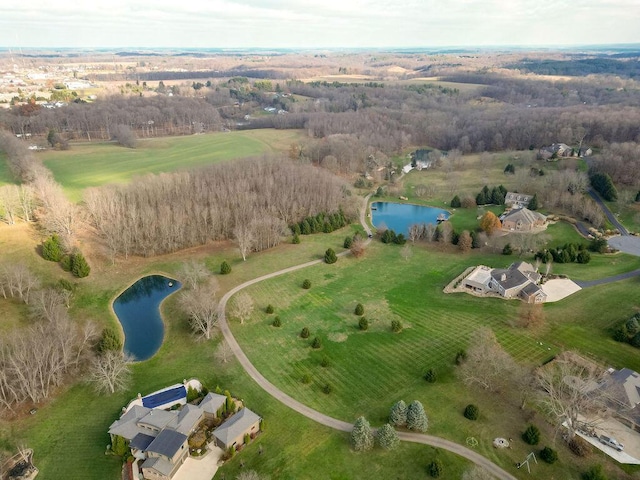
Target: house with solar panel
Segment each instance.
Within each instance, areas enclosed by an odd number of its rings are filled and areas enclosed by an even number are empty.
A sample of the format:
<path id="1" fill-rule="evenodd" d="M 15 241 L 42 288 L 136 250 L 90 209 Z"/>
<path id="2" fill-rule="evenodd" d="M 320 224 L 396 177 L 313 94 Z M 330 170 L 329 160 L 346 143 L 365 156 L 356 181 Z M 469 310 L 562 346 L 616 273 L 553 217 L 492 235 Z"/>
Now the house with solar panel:
<path id="1" fill-rule="evenodd" d="M 111 424 L 108 431 L 113 443 L 117 435 L 128 441 L 131 454 L 134 458 L 134 467 L 140 471 L 146 480 L 171 480 L 189 455 L 189 438 L 206 421 L 215 421 L 220 425 L 213 431 L 214 444 L 225 450 L 243 445 L 247 436 L 254 437 L 259 431 L 261 417 L 245 407 L 235 412 L 220 423 L 227 396 L 209 392 L 198 405 L 186 404 L 186 387 L 179 384 L 134 400 L 125 409 L 120 418 Z"/>

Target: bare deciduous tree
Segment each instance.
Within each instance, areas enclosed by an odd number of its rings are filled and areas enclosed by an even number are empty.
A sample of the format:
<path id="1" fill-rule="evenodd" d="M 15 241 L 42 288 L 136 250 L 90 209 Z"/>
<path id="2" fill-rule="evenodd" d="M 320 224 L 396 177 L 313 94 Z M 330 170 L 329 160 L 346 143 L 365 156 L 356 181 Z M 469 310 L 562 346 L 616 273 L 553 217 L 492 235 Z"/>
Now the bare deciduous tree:
<path id="1" fill-rule="evenodd" d="M 96 391 L 103 394 L 112 394 L 127 387 L 130 381 L 131 375 L 130 360 L 121 352 L 112 350 L 108 350 L 107 352 L 95 357 L 90 366 L 88 379 L 93 384 Z"/>
<path id="2" fill-rule="evenodd" d="M 598 386 L 602 378 L 602 370 L 593 363 L 572 352 L 564 352 L 551 362 L 539 368 L 536 373 L 537 383 L 540 389 L 540 403 L 545 411 L 553 420 L 559 428 L 566 426 L 569 440 L 573 439 L 577 430 L 593 421 L 592 415 L 603 405 L 605 391 Z"/>
<path id="3" fill-rule="evenodd" d="M 253 230 L 248 222 L 246 223 L 242 222 L 233 229 L 233 237 L 235 242 L 238 246 L 238 248 L 244 261 L 246 261 L 246 257 L 248 253 L 252 250 L 255 239 Z"/>
<path id="4" fill-rule="evenodd" d="M 222 363 L 227 363 L 233 356 L 233 352 L 229 344 L 223 339 L 217 347 L 214 355 L 216 360 Z"/>
<path id="5" fill-rule="evenodd" d="M 207 285 L 198 285 L 193 289 L 183 291 L 180 296 L 180 304 L 188 316 L 190 325 L 194 333 L 198 336 L 208 340 L 212 338 L 215 332 L 218 320 L 218 302 L 215 296 L 215 291 L 213 286 Z"/>
<path id="6" fill-rule="evenodd" d="M 467 358 L 458 369 L 458 374 L 465 384 L 479 386 L 487 390 L 497 391 L 510 379 L 510 372 L 514 371 L 516 366 L 514 361 L 498 342 L 492 330 L 487 327 L 482 327 L 474 333 L 470 344 L 467 350 Z"/>
<path id="7" fill-rule="evenodd" d="M 231 310 L 231 316 L 237 318 L 241 324 L 250 317 L 253 311 L 254 307 L 253 301 L 251 297 L 247 292 L 241 292 L 234 297 L 233 306 Z"/>
<path id="8" fill-rule="evenodd" d="M 184 263 L 180 269 L 180 275 L 183 280 L 184 286 L 189 289 L 195 289 L 199 283 L 209 276 L 211 272 L 209 271 L 204 263 L 195 260 L 191 260 Z"/>
<path id="9" fill-rule="evenodd" d="M 400 252 L 405 261 L 409 261 L 413 254 L 413 250 L 411 248 L 409 244 L 405 244 L 402 248 Z"/>

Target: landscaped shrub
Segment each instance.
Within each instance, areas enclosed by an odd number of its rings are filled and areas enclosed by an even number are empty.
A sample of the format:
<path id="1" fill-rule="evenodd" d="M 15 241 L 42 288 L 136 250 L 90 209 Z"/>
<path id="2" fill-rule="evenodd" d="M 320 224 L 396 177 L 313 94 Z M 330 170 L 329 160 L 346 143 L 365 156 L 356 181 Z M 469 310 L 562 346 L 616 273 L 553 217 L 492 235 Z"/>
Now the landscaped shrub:
<path id="1" fill-rule="evenodd" d="M 308 374 L 304 374 L 301 379 L 302 383 L 305 384 L 310 384 L 311 382 L 311 376 Z"/>
<path id="2" fill-rule="evenodd" d="M 360 316 L 364 314 L 364 308 L 362 304 L 360 303 L 359 302 L 356 306 L 354 311 L 355 315 L 359 315 Z"/>
<path id="3" fill-rule="evenodd" d="M 433 369 L 429 369 L 426 373 L 424 377 L 427 382 L 430 383 L 435 383 L 437 380 L 437 374 L 435 370 Z"/>
<path id="4" fill-rule="evenodd" d="M 302 288 L 305 289 L 310 289 L 311 287 L 311 281 L 309 279 L 305 279 L 302 284 Z"/>
<path id="5" fill-rule="evenodd" d="M 534 195 L 529 202 L 528 209 L 534 211 L 538 209 L 539 205 L 537 197 L 537 194 L 534 194 Z"/>
<path id="6" fill-rule="evenodd" d="M 459 350 L 456 354 L 455 359 L 455 363 L 456 365 L 460 365 L 466 360 L 467 356 L 467 354 L 465 350 Z"/>
<path id="7" fill-rule="evenodd" d="M 327 249 L 325 253 L 324 258 L 325 263 L 330 264 L 336 263 L 337 261 L 337 257 L 335 252 L 333 249 L 329 248 L 330 249 Z"/>
<path id="8" fill-rule="evenodd" d="M 588 246 L 588 249 L 593 252 L 600 253 L 604 253 L 607 251 L 608 247 L 608 243 L 606 239 L 601 237 L 602 238 L 596 238 L 592 239 Z"/>
<path id="9" fill-rule="evenodd" d="M 111 449 L 114 454 L 122 457 L 128 453 L 129 453 L 129 442 L 123 437 L 115 435 L 112 442 Z"/>
<path id="10" fill-rule="evenodd" d="M 355 451 L 367 451 L 372 449 L 374 445 L 374 438 L 370 423 L 362 416 L 355 421 L 350 437 L 351 445 Z"/>
<path id="11" fill-rule="evenodd" d="M 558 460 L 558 456 L 557 452 L 553 449 L 547 446 L 546 446 L 541 450 L 540 454 L 540 458 L 544 461 L 549 464 L 553 464 L 554 463 Z"/>
<path id="12" fill-rule="evenodd" d="M 358 326 L 359 324 L 359 329 L 364 331 L 368 329 L 369 325 L 369 323 L 366 317 L 362 316 L 359 320 Z"/>
<path id="13" fill-rule="evenodd" d="M 310 335 L 310 331 L 308 327 L 303 327 L 300 334 L 301 338 L 307 339 Z"/>
<path id="14" fill-rule="evenodd" d="M 461 206 L 461 201 L 458 195 L 455 195 L 451 201 L 450 203 L 450 207 L 455 208 L 460 208 Z"/>
<path id="15" fill-rule="evenodd" d="M 396 234 L 393 230 L 389 229 L 387 229 L 382 233 L 381 238 L 382 243 L 386 243 L 386 244 L 395 242 L 396 238 Z"/>
<path id="16" fill-rule="evenodd" d="M 344 241 L 343 246 L 346 250 L 347 249 L 351 248 L 353 241 L 352 237 L 348 236 L 347 236 Z"/>
<path id="17" fill-rule="evenodd" d="M 414 431 L 423 432 L 427 431 L 428 425 L 428 419 L 424 410 L 424 408 L 421 402 L 415 399 L 407 408 L 407 428 Z"/>
<path id="18" fill-rule="evenodd" d="M 406 425 L 407 419 L 407 408 L 406 404 L 402 399 L 393 405 L 390 411 L 389 420 L 390 424 L 400 427 Z"/>
<path id="19" fill-rule="evenodd" d="M 294 233 L 294 234 L 292 238 L 292 244 L 300 244 L 301 241 L 298 233 Z"/>
<path id="20" fill-rule="evenodd" d="M 538 428 L 533 425 L 529 425 L 522 435 L 522 439 L 529 445 L 538 445 L 540 438 L 540 432 Z"/>
<path id="21" fill-rule="evenodd" d="M 277 327 L 281 327 L 281 321 L 279 316 L 276 316 L 273 321 L 272 324 L 272 326 Z"/>
<path id="22" fill-rule="evenodd" d="M 313 340 L 311 346 L 312 348 L 317 349 L 321 348 L 321 342 L 320 338 L 316 336 Z"/>
<path id="23" fill-rule="evenodd" d="M 190 386 L 187 389 L 187 396 L 186 400 L 188 404 L 199 398 L 200 394 L 200 392 L 196 389 Z"/>
<path id="24" fill-rule="evenodd" d="M 380 447 L 386 450 L 392 450 L 396 449 L 399 445 L 400 441 L 398 435 L 393 426 L 387 423 L 380 428 L 377 433 L 377 437 L 378 443 Z"/>
<path id="25" fill-rule="evenodd" d="M 601 465 L 595 465 L 582 475 L 583 480 L 607 480 L 607 477 L 604 472 Z"/>
<path id="26" fill-rule="evenodd" d="M 273 314 L 274 312 L 274 308 L 272 304 L 270 304 L 265 308 L 265 312 L 268 314 Z"/>
<path id="27" fill-rule="evenodd" d="M 70 272 L 72 268 L 72 256 L 70 255 L 64 255 L 60 261 L 60 265 L 63 270 L 67 272 Z"/>
<path id="28" fill-rule="evenodd" d="M 470 404 L 465 407 L 464 413 L 464 417 L 470 420 L 477 420 L 479 416 L 479 409 L 476 405 L 472 404 Z"/>
<path id="29" fill-rule="evenodd" d="M 220 269 L 220 273 L 224 275 L 231 273 L 231 266 L 225 261 L 224 260 L 221 264 Z"/>
<path id="30" fill-rule="evenodd" d="M 122 348 L 122 343 L 119 334 L 113 329 L 108 327 L 103 329 L 101 336 L 96 345 L 96 350 L 100 353 L 104 353 L 111 350 L 114 351 L 120 351 Z"/>
<path id="31" fill-rule="evenodd" d="M 502 254 L 505 255 L 511 255 L 513 254 L 513 250 L 509 242 L 503 247 Z"/>
<path id="32" fill-rule="evenodd" d="M 62 259 L 63 255 L 63 248 L 59 236 L 54 234 L 44 241 L 42 245 L 42 255 L 44 259 L 49 261 L 58 262 Z"/>
<path id="33" fill-rule="evenodd" d="M 333 390 L 332 386 L 328 383 L 322 387 L 322 389 L 323 393 L 327 394 L 327 395 L 331 393 Z"/>
<path id="34" fill-rule="evenodd" d="M 392 320 L 391 325 L 391 330 L 395 333 L 397 333 L 401 331 L 403 327 L 402 328 L 402 323 L 398 320 Z"/>
<path id="35" fill-rule="evenodd" d="M 72 283 L 65 279 L 59 279 L 58 284 L 61 289 L 72 292 L 76 289 Z"/>
<path id="36" fill-rule="evenodd" d="M 75 276 L 79 278 L 83 278 L 88 276 L 90 272 L 90 267 L 82 253 L 78 252 L 71 255 L 71 273 Z"/>
<path id="37" fill-rule="evenodd" d="M 575 435 L 573 439 L 569 441 L 568 445 L 570 450 L 576 455 L 580 457 L 584 457 L 588 456 L 591 452 L 591 444 L 586 441 L 579 436 Z"/>
<path id="38" fill-rule="evenodd" d="M 443 473 L 444 468 L 442 462 L 438 459 L 436 459 L 429 463 L 427 467 L 427 472 L 431 477 L 436 478 L 440 477 Z"/>
<path id="39" fill-rule="evenodd" d="M 328 357 L 325 356 L 321 359 L 320 364 L 321 366 L 325 368 L 329 367 L 331 364 L 331 363 Z"/>

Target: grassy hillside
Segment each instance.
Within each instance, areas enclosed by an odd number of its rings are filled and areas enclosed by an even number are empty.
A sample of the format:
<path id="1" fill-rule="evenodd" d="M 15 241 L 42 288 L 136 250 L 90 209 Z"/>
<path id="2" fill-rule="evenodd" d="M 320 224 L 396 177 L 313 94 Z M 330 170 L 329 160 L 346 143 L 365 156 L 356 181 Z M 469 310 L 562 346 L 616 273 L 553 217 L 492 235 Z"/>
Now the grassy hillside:
<path id="1" fill-rule="evenodd" d="M 207 165 L 230 160 L 270 153 L 286 151 L 290 143 L 299 137 L 300 133 L 296 131 L 267 130 L 207 134 L 181 137 L 158 138 L 141 140 L 137 148 L 129 149 L 110 143 L 77 144 L 67 151 L 49 151 L 42 153 L 41 157 L 45 164 L 53 173 L 57 181 L 62 184 L 69 197 L 74 200 L 80 200 L 82 189 L 105 184 L 127 182 L 134 176 L 152 173 L 168 172 Z M 0 169 L 0 181 L 2 181 L 2 173 Z"/>

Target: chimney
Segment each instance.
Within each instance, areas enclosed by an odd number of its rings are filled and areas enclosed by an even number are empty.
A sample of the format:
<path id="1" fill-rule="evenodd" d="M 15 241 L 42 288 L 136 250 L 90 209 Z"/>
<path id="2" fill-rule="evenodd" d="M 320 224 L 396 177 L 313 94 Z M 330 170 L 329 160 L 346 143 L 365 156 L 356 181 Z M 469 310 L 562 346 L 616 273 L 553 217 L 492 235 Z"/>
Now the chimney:
<path id="1" fill-rule="evenodd" d="M 501 276 L 501 281 L 504 281 L 502 282 L 506 281 L 506 273 L 503 273 Z"/>

